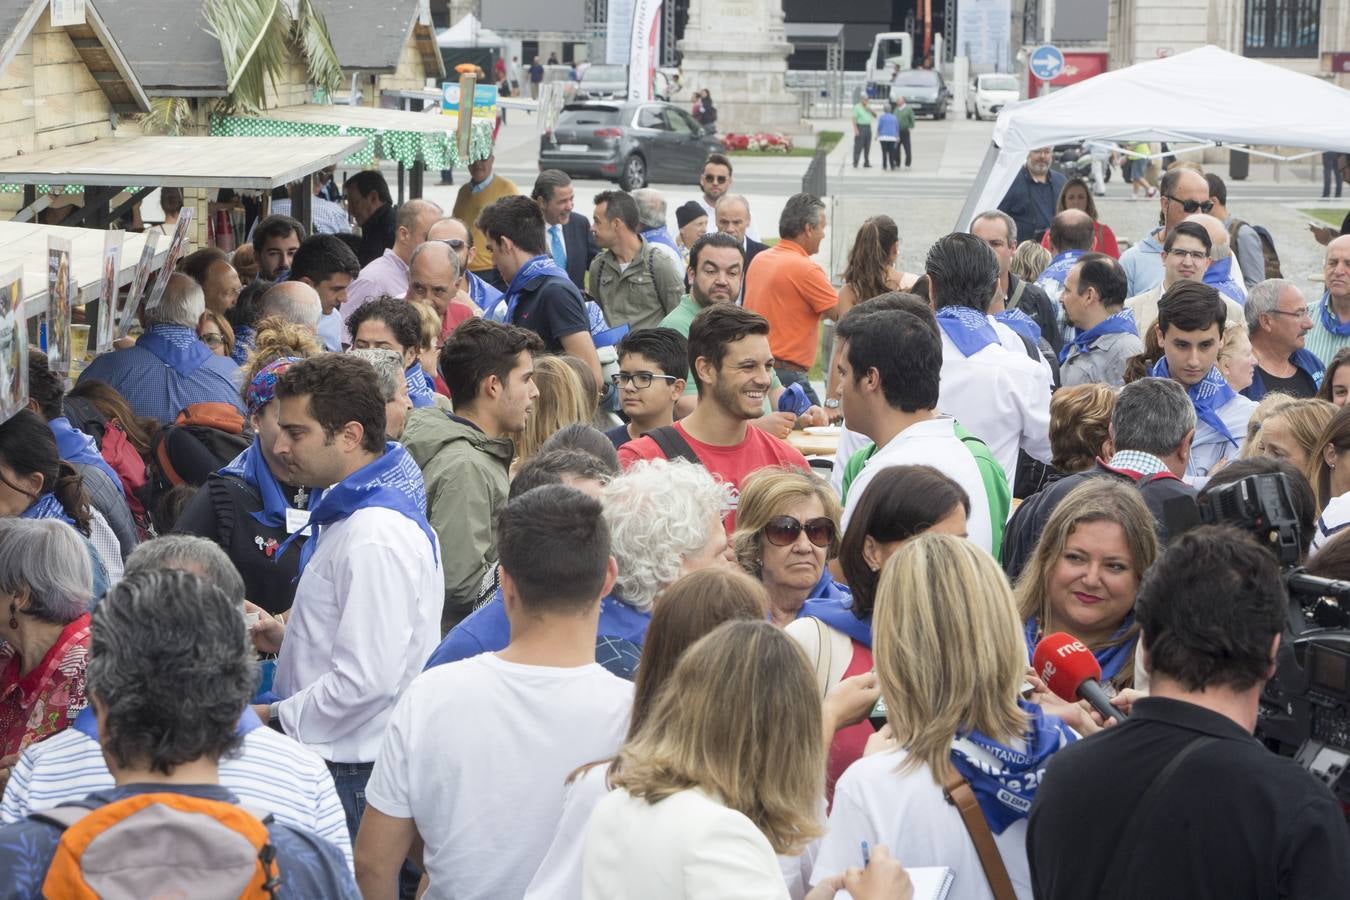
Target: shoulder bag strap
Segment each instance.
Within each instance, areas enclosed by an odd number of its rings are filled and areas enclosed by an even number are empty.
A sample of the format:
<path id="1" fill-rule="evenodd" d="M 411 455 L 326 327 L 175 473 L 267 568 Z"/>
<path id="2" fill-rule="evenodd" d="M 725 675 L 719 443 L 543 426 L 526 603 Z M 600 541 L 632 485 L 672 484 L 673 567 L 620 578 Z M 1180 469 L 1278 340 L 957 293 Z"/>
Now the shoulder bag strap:
<path id="1" fill-rule="evenodd" d="M 811 617 L 816 629 L 817 637 L 817 645 L 815 659 L 815 672 L 818 688 L 822 699 L 828 694 L 829 684 L 829 678 L 832 665 L 832 642 L 827 628 L 821 620 Z"/>
<path id="2" fill-rule="evenodd" d="M 1015 287 L 1011 295 L 1005 305 L 1007 309 L 1017 309 L 1026 286 L 1026 282 L 1019 278 Z"/>
<path id="3" fill-rule="evenodd" d="M 949 803 L 956 807 L 975 847 L 991 891 L 996 900 L 1016 900 L 1016 896 L 999 850 L 986 820 L 972 789 L 957 769 L 949 763 L 948 772 L 943 784 L 944 796 Z"/>
<path id="4" fill-rule="evenodd" d="M 1158 774 L 1142 794 L 1116 845 L 1116 851 L 1110 872 L 1102 882 L 1103 890 L 1099 900 L 1114 900 L 1121 895 L 1129 866 L 1134 863 L 1133 855 L 1144 829 L 1153 819 L 1153 815 L 1163 797 L 1164 789 L 1175 775 L 1181 764 L 1196 751 L 1216 742 L 1221 739 L 1211 736 L 1200 736 L 1188 743 Z"/>
<path id="5" fill-rule="evenodd" d="M 692 448 L 675 427 L 672 425 L 660 427 L 647 433 L 658 446 L 668 460 L 682 459 L 700 466 L 702 462 Z"/>

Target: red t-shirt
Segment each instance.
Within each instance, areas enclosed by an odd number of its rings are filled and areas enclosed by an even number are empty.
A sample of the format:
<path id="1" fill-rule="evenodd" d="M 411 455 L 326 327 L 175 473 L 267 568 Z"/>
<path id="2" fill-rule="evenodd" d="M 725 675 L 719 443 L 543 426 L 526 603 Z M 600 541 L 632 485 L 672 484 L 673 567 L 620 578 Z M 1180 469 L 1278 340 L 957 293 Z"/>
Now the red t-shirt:
<path id="1" fill-rule="evenodd" d="M 848 766 L 862 757 L 867 740 L 875 730 L 867 718 L 860 722 L 837 731 L 831 743 L 827 759 L 827 780 L 826 784 L 827 802 L 831 804 L 836 783 Z M 851 640 L 852 656 L 849 663 L 840 680 L 873 671 L 873 651 L 856 640 Z"/>
<path id="2" fill-rule="evenodd" d="M 787 465 L 809 470 L 809 465 L 803 455 L 789 444 L 755 427 L 748 427 L 746 438 L 738 444 L 727 446 L 712 445 L 696 440 L 677 422 L 674 426 L 691 447 L 704 466 L 715 478 L 732 486 L 738 493 L 742 481 L 755 471 L 768 466 Z M 638 460 L 664 459 L 665 455 L 650 436 L 644 436 L 620 446 L 618 453 L 621 466 L 626 469 Z M 728 533 L 734 529 L 734 510 L 727 518 Z"/>

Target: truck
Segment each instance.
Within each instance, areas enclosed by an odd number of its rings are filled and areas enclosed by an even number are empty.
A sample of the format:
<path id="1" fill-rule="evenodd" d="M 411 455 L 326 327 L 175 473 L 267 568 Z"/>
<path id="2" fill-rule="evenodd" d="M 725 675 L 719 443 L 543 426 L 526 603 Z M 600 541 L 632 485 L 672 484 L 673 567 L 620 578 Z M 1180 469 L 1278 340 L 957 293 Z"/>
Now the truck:
<path id="1" fill-rule="evenodd" d="M 882 32 L 875 35 L 872 50 L 866 67 L 866 93 L 869 100 L 882 105 L 890 98 L 892 81 L 897 73 L 912 68 L 913 54 L 913 40 L 911 34 L 904 32 Z"/>

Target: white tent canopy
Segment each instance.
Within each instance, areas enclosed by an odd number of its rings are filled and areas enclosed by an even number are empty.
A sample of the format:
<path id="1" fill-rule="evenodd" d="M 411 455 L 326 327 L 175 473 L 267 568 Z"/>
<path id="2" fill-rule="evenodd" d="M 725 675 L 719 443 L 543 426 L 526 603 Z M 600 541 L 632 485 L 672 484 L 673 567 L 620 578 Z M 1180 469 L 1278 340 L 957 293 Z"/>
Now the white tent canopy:
<path id="1" fill-rule="evenodd" d="M 1046 96 L 1010 105 L 1000 112 L 985 160 L 956 226 L 963 230 L 978 212 L 998 206 L 1031 149 L 1080 141 L 1161 142 L 1192 145 L 1189 150 L 1220 145 L 1275 145 L 1305 149 L 1288 156 L 1264 152 L 1259 155 L 1288 160 L 1320 151 L 1344 151 L 1350 148 L 1350 92 L 1320 79 L 1207 46 L 1180 54 L 1104 73 Z"/>
<path id="2" fill-rule="evenodd" d="M 451 27 L 440 32 L 437 36 L 437 46 L 443 48 L 503 47 L 507 42 L 496 32 L 483 26 L 479 19 L 471 13 L 466 15 Z"/>

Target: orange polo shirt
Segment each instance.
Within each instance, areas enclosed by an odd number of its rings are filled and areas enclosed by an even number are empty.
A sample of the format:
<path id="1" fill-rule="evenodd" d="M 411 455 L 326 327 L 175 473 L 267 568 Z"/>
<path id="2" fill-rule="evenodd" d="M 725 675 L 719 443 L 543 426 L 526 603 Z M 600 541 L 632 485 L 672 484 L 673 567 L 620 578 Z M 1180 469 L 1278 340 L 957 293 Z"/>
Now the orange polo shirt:
<path id="1" fill-rule="evenodd" d="M 791 363 L 809 370 L 815 363 L 819 342 L 819 324 L 823 314 L 838 305 L 837 293 L 823 269 L 809 257 L 803 247 L 789 239 L 781 239 L 777 244 L 755 256 L 746 277 L 744 307 L 765 317 L 770 323 L 769 342 L 776 361 Z"/>

